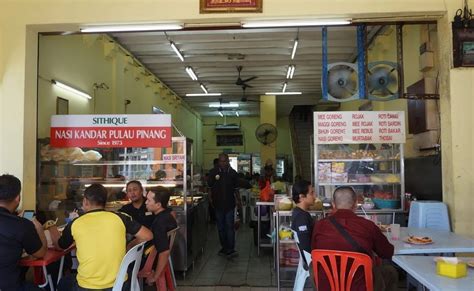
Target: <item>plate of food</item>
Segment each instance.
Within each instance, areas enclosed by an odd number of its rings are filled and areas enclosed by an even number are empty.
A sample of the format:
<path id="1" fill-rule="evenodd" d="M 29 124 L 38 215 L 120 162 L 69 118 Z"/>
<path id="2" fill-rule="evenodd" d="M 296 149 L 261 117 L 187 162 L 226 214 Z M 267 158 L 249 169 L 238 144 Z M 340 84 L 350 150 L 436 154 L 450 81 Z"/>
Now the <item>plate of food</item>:
<path id="1" fill-rule="evenodd" d="M 429 244 L 433 243 L 433 241 L 430 237 L 422 236 L 410 236 L 406 238 L 403 241 L 410 244 L 421 245 Z"/>
<path id="2" fill-rule="evenodd" d="M 472 260 L 470 260 L 465 263 L 469 266 L 469 267 L 474 268 L 474 259 Z"/>
<path id="3" fill-rule="evenodd" d="M 388 224 L 377 224 L 377 225 L 382 232 L 386 232 L 390 230 L 390 225 Z"/>

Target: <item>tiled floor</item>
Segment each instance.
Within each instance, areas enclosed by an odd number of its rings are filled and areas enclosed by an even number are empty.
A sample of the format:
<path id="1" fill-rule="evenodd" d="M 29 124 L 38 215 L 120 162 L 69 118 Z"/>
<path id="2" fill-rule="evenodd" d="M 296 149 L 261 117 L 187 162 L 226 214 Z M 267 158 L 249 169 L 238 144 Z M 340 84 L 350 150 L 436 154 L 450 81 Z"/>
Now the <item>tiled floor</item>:
<path id="1" fill-rule="evenodd" d="M 204 252 L 196 261 L 193 268 L 187 272 L 185 277 L 179 272 L 176 273 L 178 286 L 178 291 L 233 291 L 237 290 L 248 291 L 270 291 L 277 290 L 273 263 L 272 249 L 262 249 L 260 256 L 257 256 L 257 250 L 253 243 L 253 230 L 247 226 L 244 226 L 238 231 L 236 239 L 236 248 L 239 254 L 239 257 L 229 260 L 216 255 L 220 248 L 217 232 L 215 226 L 211 224 L 207 235 L 208 241 Z M 290 285 L 280 289 L 286 291 L 293 290 Z M 401 281 L 399 287 L 406 286 Z M 399 290 L 405 290 L 405 288 L 399 288 Z"/>
<path id="2" fill-rule="evenodd" d="M 207 245 L 204 252 L 196 261 L 193 268 L 187 272 L 185 277 L 181 274 L 177 272 L 178 286 L 241 286 L 270 287 L 274 281 L 272 251 L 271 249 L 265 249 L 258 257 L 256 248 L 253 244 L 253 234 L 252 229 L 247 226 L 242 226 L 237 233 L 236 242 L 236 249 L 239 254 L 237 258 L 229 259 L 218 256 L 217 253 L 220 248 L 217 232 L 215 226 L 211 224 L 209 229 Z M 221 289 L 209 289 L 201 289 L 204 290 L 219 290 Z M 223 288 L 222 290 L 232 290 Z"/>

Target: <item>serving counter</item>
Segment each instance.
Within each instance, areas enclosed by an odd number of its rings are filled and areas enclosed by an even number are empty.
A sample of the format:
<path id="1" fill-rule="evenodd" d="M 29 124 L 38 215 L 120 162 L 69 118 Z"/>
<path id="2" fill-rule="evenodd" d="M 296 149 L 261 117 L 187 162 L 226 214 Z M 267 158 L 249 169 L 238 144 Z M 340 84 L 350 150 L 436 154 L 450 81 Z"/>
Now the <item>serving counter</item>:
<path id="1" fill-rule="evenodd" d="M 205 234 L 207 233 L 208 219 L 208 208 L 209 204 L 207 195 L 202 195 L 204 196 L 193 197 L 193 203 L 187 203 L 186 207 L 178 206 L 174 206 L 172 207 L 175 212 L 179 230 L 176 236 L 174 246 L 171 252 L 173 266 L 176 271 L 182 271 L 184 275 L 189 268 L 193 263 L 197 256 L 203 252 L 207 237 Z"/>

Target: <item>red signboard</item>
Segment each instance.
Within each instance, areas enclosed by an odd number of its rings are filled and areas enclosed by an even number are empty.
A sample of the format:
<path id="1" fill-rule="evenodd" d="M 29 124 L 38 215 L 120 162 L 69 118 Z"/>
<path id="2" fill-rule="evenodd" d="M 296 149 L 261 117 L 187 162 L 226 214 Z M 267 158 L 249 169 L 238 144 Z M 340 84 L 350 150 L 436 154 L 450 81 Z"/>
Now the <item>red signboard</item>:
<path id="1" fill-rule="evenodd" d="M 159 115 L 55 115 L 51 117 L 50 143 L 52 147 L 97 147 L 101 148 L 132 147 L 170 147 L 172 134 L 171 123 L 171 115 L 161 114 Z"/>
<path id="2" fill-rule="evenodd" d="M 403 111 L 380 111 L 376 112 L 368 111 L 348 111 L 344 112 L 314 112 L 314 132 L 316 144 L 357 144 L 380 143 L 405 143 L 406 139 L 405 132 L 405 117 Z"/>
<path id="3" fill-rule="evenodd" d="M 224 12 L 262 12 L 262 0 L 200 0 L 200 13 Z"/>

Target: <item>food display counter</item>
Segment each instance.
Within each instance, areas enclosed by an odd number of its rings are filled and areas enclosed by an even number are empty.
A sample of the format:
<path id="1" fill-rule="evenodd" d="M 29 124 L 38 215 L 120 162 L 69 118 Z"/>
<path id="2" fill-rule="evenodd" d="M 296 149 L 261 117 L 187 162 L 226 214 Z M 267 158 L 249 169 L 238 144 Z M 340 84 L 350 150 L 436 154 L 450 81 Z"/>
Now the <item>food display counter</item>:
<path id="1" fill-rule="evenodd" d="M 93 183 L 99 183 L 105 186 L 108 192 L 107 210 L 115 211 L 128 203 L 125 191 L 126 183 L 131 180 L 139 180 L 145 188 L 160 186 L 169 188 L 173 193 L 170 199 L 170 205 L 176 213 L 179 229 L 172 252 L 172 256 L 175 269 L 181 271 L 186 271 L 204 247 L 206 236 L 201 234 L 207 232 L 207 211 L 208 203 L 207 196 L 197 194 L 193 189 L 192 141 L 184 137 L 173 137 L 169 148 L 93 148 L 85 150 L 78 148 L 56 148 L 50 147 L 47 140 L 42 140 L 40 144 L 40 152 L 38 165 L 39 171 L 39 180 L 37 192 L 39 210 L 53 211 L 60 220 L 69 212 L 82 207 L 82 195 L 86 187 Z"/>
<path id="2" fill-rule="evenodd" d="M 315 125 L 313 157 L 314 163 L 314 180 L 319 194 L 329 200 L 337 187 L 344 186 L 350 186 L 356 191 L 358 200 L 362 211 L 381 212 L 403 211 L 405 195 L 404 172 L 404 163 L 405 121 L 403 112 L 358 112 L 315 112 Z"/>

